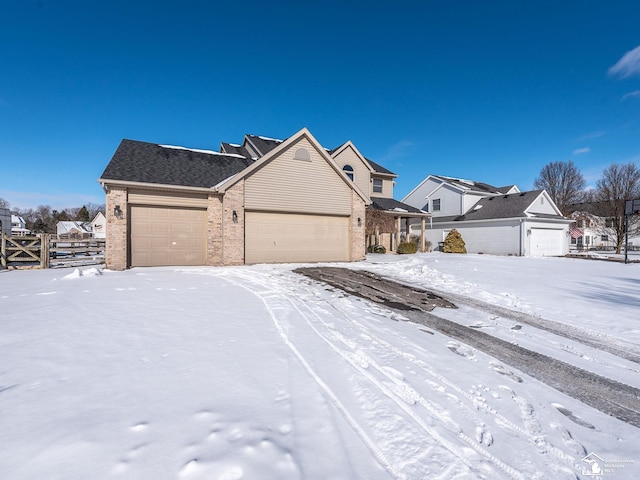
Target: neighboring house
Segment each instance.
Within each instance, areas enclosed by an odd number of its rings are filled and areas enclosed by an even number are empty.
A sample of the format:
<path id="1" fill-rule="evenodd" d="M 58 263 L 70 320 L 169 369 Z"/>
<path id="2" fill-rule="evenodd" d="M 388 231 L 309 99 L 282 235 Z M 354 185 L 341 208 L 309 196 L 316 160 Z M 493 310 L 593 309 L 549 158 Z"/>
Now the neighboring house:
<path id="1" fill-rule="evenodd" d="M 16 215 L 11 215 L 11 234 L 14 236 L 25 236 L 31 234 L 30 230 L 26 228 L 26 223 L 24 219 L 20 216 Z"/>
<path id="2" fill-rule="evenodd" d="M 91 225 L 86 222 L 70 221 L 58 221 L 56 225 L 56 232 L 59 239 L 84 239 L 92 237 L 90 229 Z"/>
<path id="3" fill-rule="evenodd" d="M 568 253 L 568 226 L 572 221 L 563 217 L 554 202 L 544 190 L 520 192 L 516 185 L 496 187 L 485 183 L 436 175 L 430 175 L 404 198 L 403 202 L 431 213 L 432 217 L 426 231 L 426 238 L 435 245 L 441 245 L 449 232 L 455 228 L 460 232 L 469 253 L 528 256 L 560 256 Z M 412 224 L 411 233 L 416 228 Z"/>
<path id="4" fill-rule="evenodd" d="M 99 180 L 106 193 L 106 268 L 118 270 L 136 266 L 181 265 L 232 265 L 288 262 L 361 261 L 365 255 L 365 208 L 372 203 L 372 195 L 392 195 L 394 174 L 365 159 L 350 142 L 334 150 L 326 150 L 305 127 L 285 141 L 246 134 L 242 144 L 221 143 L 219 152 L 123 140 Z"/>
<path id="5" fill-rule="evenodd" d="M 587 211 L 589 205 L 581 204 L 576 206 L 577 210 L 569 215 L 573 222 L 570 227 L 570 250 L 616 250 L 616 238 L 612 223 L 613 219 L 598 216 Z M 629 240 L 629 249 L 637 249 L 640 245 L 640 235 L 631 234 L 637 230 L 630 229 Z"/>
<path id="6" fill-rule="evenodd" d="M 90 223 L 91 231 L 93 239 L 94 238 L 102 239 L 106 238 L 106 217 L 102 212 L 98 212 Z"/>
<path id="7" fill-rule="evenodd" d="M 0 234 L 4 234 L 10 237 L 12 228 L 11 215 L 10 210 L 6 208 L 0 208 Z"/>

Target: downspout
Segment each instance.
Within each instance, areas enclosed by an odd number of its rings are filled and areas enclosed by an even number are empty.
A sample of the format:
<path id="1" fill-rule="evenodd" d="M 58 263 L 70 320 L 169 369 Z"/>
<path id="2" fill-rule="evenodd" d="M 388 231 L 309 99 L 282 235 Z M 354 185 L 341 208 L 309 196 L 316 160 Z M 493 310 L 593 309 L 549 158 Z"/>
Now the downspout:
<path id="1" fill-rule="evenodd" d="M 524 243 L 526 236 L 525 238 L 524 229 L 524 219 L 520 219 L 520 249 L 519 256 L 524 256 Z"/>

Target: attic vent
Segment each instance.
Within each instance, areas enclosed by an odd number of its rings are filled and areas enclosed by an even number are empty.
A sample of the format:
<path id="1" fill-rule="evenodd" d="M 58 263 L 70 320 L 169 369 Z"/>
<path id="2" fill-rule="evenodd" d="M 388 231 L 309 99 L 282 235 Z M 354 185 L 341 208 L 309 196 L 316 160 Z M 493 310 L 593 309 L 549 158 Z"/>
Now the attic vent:
<path id="1" fill-rule="evenodd" d="M 520 195 L 521 197 L 526 195 L 525 194 L 523 191 L 521 194 L 520 192 Z"/>
<path id="2" fill-rule="evenodd" d="M 304 148 L 298 148 L 295 152 L 294 156 L 293 158 L 297 160 L 310 161 L 311 161 L 311 157 L 309 152 Z"/>

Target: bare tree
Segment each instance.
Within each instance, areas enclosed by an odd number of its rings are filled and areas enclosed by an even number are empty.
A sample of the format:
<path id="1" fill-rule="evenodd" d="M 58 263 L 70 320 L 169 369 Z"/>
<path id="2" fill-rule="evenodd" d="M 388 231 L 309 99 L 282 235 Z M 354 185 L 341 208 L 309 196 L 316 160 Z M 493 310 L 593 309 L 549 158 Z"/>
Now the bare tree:
<path id="1" fill-rule="evenodd" d="M 544 166 L 539 175 L 533 183 L 536 188 L 546 190 L 560 210 L 563 216 L 568 216 L 570 213 L 570 205 L 581 201 L 586 184 L 586 180 L 571 160 L 567 162 L 552 162 Z"/>
<path id="2" fill-rule="evenodd" d="M 5 198 L 0 197 L 0 208 L 10 208 L 10 203 L 4 199 Z"/>
<path id="3" fill-rule="evenodd" d="M 365 218 L 365 234 L 368 236 L 375 235 L 375 245 L 379 245 L 380 240 L 379 237 L 381 233 L 395 233 L 396 229 L 394 217 L 387 214 L 380 210 L 373 208 L 367 208 Z"/>
<path id="4" fill-rule="evenodd" d="M 602 178 L 596 183 L 596 191 L 597 207 L 596 214 L 605 218 L 604 233 L 611 236 L 616 246 L 616 251 L 619 255 L 625 240 L 625 201 L 640 198 L 640 170 L 634 163 L 618 164 L 613 163 L 604 170 Z M 637 215 L 629 219 L 629 236 L 640 236 L 640 220 Z"/>

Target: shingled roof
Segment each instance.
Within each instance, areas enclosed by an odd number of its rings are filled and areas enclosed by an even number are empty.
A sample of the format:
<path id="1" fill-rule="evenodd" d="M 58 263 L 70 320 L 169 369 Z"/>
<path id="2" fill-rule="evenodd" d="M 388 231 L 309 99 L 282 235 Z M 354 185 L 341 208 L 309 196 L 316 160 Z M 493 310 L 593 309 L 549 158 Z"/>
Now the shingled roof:
<path id="1" fill-rule="evenodd" d="M 260 157 L 264 156 L 283 142 L 283 140 L 275 139 L 259 136 L 254 135 L 246 134 L 245 139 L 249 141 L 258 151 Z"/>
<path id="2" fill-rule="evenodd" d="M 499 195 L 482 198 L 467 212 L 464 215 L 456 216 L 433 217 L 433 223 L 458 221 L 485 220 L 505 218 L 511 218 L 528 217 L 526 211 L 544 190 L 534 190 L 532 191 L 523 192 L 504 195 Z M 537 214 L 535 215 L 542 218 L 563 218 L 561 215 Z"/>
<path id="3" fill-rule="evenodd" d="M 376 173 L 380 173 L 385 174 L 397 176 L 394 172 L 392 172 L 384 167 L 371 160 L 367 158 L 366 159 L 366 160 L 374 170 Z"/>
<path id="4" fill-rule="evenodd" d="M 372 196 L 370 208 L 378 210 L 389 211 L 396 211 L 400 213 L 405 212 L 410 213 L 423 214 L 427 215 L 427 213 L 421 210 L 391 198 L 373 197 Z"/>
<path id="5" fill-rule="evenodd" d="M 483 193 L 491 193 L 495 194 L 504 193 L 503 189 L 508 187 L 503 187 L 499 188 L 492 185 L 481 182 L 474 181 L 456 178 L 437 175 L 431 175 L 440 180 L 448 183 L 462 188 L 466 190 L 470 190 L 477 191 Z"/>
<path id="6" fill-rule="evenodd" d="M 170 146 L 163 146 L 151 143 L 124 139 L 121 143 L 101 176 L 101 180 L 121 181 L 168 185 L 211 188 L 222 181 L 240 172 L 253 163 L 252 159 L 233 154 L 225 154 L 204 150 L 196 150 Z"/>

